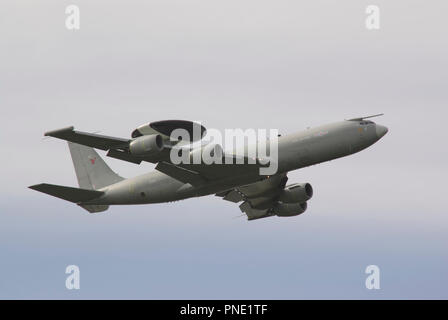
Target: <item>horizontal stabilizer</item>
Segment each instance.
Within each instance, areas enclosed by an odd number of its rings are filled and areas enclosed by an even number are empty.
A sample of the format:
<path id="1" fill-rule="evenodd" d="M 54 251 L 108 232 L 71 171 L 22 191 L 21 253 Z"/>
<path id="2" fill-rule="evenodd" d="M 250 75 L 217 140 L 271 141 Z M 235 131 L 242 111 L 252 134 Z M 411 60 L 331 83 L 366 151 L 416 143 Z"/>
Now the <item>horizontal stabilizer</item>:
<path id="1" fill-rule="evenodd" d="M 104 192 L 94 190 L 90 190 L 70 187 L 42 183 L 28 187 L 31 189 L 51 195 L 59 198 L 65 200 L 75 203 L 80 203 L 87 202 L 94 199 L 98 198 L 104 194 Z"/>

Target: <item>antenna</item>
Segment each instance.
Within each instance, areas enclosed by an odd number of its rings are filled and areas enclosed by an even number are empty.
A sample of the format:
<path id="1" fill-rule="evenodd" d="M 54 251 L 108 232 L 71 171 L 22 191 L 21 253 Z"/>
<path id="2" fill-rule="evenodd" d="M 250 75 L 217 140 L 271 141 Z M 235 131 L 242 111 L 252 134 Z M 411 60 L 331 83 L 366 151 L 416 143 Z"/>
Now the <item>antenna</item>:
<path id="1" fill-rule="evenodd" d="M 385 113 L 380 113 L 382 114 L 379 114 L 367 116 L 356 118 L 346 120 L 348 121 L 361 121 L 365 119 L 381 116 L 385 115 L 383 114 Z"/>

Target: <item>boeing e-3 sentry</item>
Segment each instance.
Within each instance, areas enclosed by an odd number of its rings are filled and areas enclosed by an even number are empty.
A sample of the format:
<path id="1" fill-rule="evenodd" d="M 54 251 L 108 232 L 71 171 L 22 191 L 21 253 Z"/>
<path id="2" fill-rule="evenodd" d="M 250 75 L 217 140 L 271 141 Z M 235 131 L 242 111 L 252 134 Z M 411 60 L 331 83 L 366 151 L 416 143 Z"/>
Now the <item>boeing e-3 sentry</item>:
<path id="1" fill-rule="evenodd" d="M 134 130 L 129 139 L 113 137 L 78 131 L 71 127 L 48 132 L 44 135 L 67 140 L 80 188 L 67 187 L 44 183 L 30 186 L 30 188 L 77 204 L 91 213 L 106 211 L 110 205 L 123 205 L 161 203 L 214 194 L 228 201 L 236 203 L 242 202 L 239 207 L 247 215 L 248 221 L 271 216 L 287 217 L 299 215 L 306 211 L 308 201 L 313 197 L 313 189 L 310 183 L 299 183 L 287 184 L 287 172 L 353 154 L 370 146 L 383 137 L 389 130 L 385 127 L 367 119 L 377 115 L 346 120 L 317 127 L 279 137 L 277 142 L 276 173 L 269 175 L 260 175 L 260 169 L 266 166 L 271 160 L 244 162 L 248 152 L 242 154 L 243 163 L 222 161 L 222 163 L 175 163 L 170 156 L 172 150 L 186 141 L 172 139 L 172 133 L 178 129 L 186 130 L 190 137 L 190 146 L 204 137 L 206 130 L 200 123 L 183 120 L 172 120 L 158 121 L 143 125 Z M 107 151 L 107 156 L 129 162 L 139 164 L 144 161 L 156 164 L 154 171 L 132 178 L 124 179 L 111 169 L 93 148 Z M 207 149 L 212 154 L 221 152 L 219 157 L 234 158 L 239 155 L 224 152 L 215 145 L 190 148 L 188 158 Z M 199 130 L 199 138 L 193 134 Z"/>

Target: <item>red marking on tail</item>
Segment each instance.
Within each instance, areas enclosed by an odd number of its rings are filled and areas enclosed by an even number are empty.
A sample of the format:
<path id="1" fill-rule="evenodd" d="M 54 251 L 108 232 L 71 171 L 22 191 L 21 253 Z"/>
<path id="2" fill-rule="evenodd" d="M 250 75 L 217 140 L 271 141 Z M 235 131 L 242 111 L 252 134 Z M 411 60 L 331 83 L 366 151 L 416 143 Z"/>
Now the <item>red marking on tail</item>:
<path id="1" fill-rule="evenodd" d="M 97 157 L 93 158 L 90 158 L 91 163 L 92 165 L 95 164 L 96 158 Z"/>

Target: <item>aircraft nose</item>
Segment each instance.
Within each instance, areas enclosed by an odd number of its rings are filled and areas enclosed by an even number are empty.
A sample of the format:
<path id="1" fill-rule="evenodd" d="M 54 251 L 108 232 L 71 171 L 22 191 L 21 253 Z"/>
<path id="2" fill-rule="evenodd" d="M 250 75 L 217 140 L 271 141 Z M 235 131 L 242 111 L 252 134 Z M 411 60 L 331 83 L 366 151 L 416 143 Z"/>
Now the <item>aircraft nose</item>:
<path id="1" fill-rule="evenodd" d="M 376 134 L 378 138 L 382 138 L 388 131 L 388 128 L 384 126 L 376 124 Z"/>

